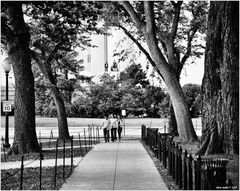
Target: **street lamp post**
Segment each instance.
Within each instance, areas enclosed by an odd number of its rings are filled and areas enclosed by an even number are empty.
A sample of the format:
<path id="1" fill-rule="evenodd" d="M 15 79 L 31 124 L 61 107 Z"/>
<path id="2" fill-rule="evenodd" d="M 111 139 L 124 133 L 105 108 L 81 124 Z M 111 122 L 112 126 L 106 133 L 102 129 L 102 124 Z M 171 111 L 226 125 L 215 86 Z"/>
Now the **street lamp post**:
<path id="1" fill-rule="evenodd" d="M 8 101 L 8 76 L 11 69 L 11 66 L 7 57 L 4 61 L 3 66 L 6 76 L 6 101 Z M 8 112 L 5 112 L 5 118 L 6 116 L 5 120 L 6 118 L 5 123 L 5 140 L 4 147 L 8 148 L 10 147 L 9 140 L 9 117 Z"/>

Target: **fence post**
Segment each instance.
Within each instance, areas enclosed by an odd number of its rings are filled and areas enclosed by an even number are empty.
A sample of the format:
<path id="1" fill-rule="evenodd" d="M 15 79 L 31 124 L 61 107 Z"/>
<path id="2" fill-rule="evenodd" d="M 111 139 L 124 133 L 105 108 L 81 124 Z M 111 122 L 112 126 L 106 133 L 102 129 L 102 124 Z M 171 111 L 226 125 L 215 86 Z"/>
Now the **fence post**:
<path id="1" fill-rule="evenodd" d="M 95 144 L 96 145 L 98 141 L 97 138 L 97 128 L 99 127 L 95 126 L 94 130 Z"/>
<path id="2" fill-rule="evenodd" d="M 157 143 L 158 147 L 158 151 L 157 158 L 160 160 L 158 161 L 162 161 L 162 156 L 161 155 L 162 151 L 161 140 L 161 135 L 159 131 L 158 136 L 158 142 Z"/>
<path id="3" fill-rule="evenodd" d="M 196 161 L 193 162 L 197 165 L 194 165 L 194 170 L 195 174 L 194 181 L 195 179 L 194 189 L 196 190 L 200 190 L 201 188 L 201 157 L 202 156 L 198 155 Z"/>
<path id="4" fill-rule="evenodd" d="M 175 152 L 175 144 L 173 141 L 172 148 L 172 177 L 174 181 L 175 179 L 175 159 L 176 161 Z"/>
<path id="5" fill-rule="evenodd" d="M 182 187 L 182 148 L 180 147 L 178 151 L 178 157 L 179 161 L 178 159 L 178 166 L 177 164 L 178 168 L 178 185 L 180 190 Z"/>
<path id="6" fill-rule="evenodd" d="M 201 189 L 204 190 L 209 190 L 211 189 L 209 183 L 208 177 L 210 177 L 208 173 L 209 173 L 209 167 L 206 163 L 206 162 L 205 160 L 204 168 L 201 169 Z"/>
<path id="7" fill-rule="evenodd" d="M 91 128 L 89 124 L 88 127 L 88 139 L 89 151 L 91 147 L 91 139 L 90 134 Z"/>
<path id="8" fill-rule="evenodd" d="M 179 148 L 177 143 L 176 142 L 175 149 L 175 153 L 174 151 L 175 155 L 175 166 L 174 164 L 175 168 L 175 182 L 177 186 L 179 182 L 178 181 L 179 177 L 178 176 L 179 170 L 178 161 L 179 163 L 178 150 Z"/>
<path id="9" fill-rule="evenodd" d="M 89 137 L 90 135 L 90 148 L 92 148 L 92 127 L 90 125 Z"/>
<path id="10" fill-rule="evenodd" d="M 172 163 L 171 165 L 172 161 L 172 152 L 171 154 L 172 146 L 172 142 L 169 142 L 168 147 L 168 174 L 171 175 L 172 175 Z"/>
<path id="11" fill-rule="evenodd" d="M 53 134 L 52 129 L 51 129 L 49 141 L 49 146 L 50 148 L 51 139 L 53 138 Z"/>
<path id="12" fill-rule="evenodd" d="M 84 129 L 84 133 L 85 145 L 85 150 L 87 154 L 87 147 L 86 136 L 85 127 Z"/>
<path id="13" fill-rule="evenodd" d="M 97 125 L 94 129 L 94 134 L 95 144 L 97 144 Z"/>
<path id="14" fill-rule="evenodd" d="M 91 145 L 91 128 L 92 127 L 88 126 L 88 137 L 89 149 L 90 151 Z"/>
<path id="15" fill-rule="evenodd" d="M 90 131 L 91 143 L 91 149 L 93 145 L 93 135 L 92 137 L 93 133 L 92 135 L 93 131 L 93 129 L 94 128 L 90 127 Z"/>
<path id="16" fill-rule="evenodd" d="M 55 156 L 55 166 L 54 179 L 54 191 L 56 188 L 56 182 L 57 170 L 57 166 L 58 152 L 58 138 L 56 141 L 56 149 L 55 153 L 56 151 Z"/>
<path id="17" fill-rule="evenodd" d="M 80 151 L 82 157 L 83 156 L 82 147 L 80 134 L 79 132 L 78 134 L 80 147 Z"/>
<path id="18" fill-rule="evenodd" d="M 96 144 L 95 135 L 95 129 L 93 124 L 92 123 L 93 131 L 93 144 L 95 145 Z"/>
<path id="19" fill-rule="evenodd" d="M 90 132 L 88 130 L 89 135 L 88 133 L 88 138 L 89 150 L 91 149 L 91 141 Z"/>
<path id="20" fill-rule="evenodd" d="M 147 128 L 147 134 L 145 143 L 149 146 L 149 128 Z"/>
<path id="21" fill-rule="evenodd" d="M 167 138 L 165 134 L 163 141 L 163 163 L 165 170 L 167 167 Z"/>
<path id="22" fill-rule="evenodd" d="M 65 137 L 63 140 L 63 180 L 65 180 Z"/>
<path id="23" fill-rule="evenodd" d="M 41 131 L 39 131 L 39 143 L 41 143 Z"/>
<path id="24" fill-rule="evenodd" d="M 71 137 L 71 173 L 73 169 L 73 134 Z"/>
<path id="25" fill-rule="evenodd" d="M 183 179 L 183 189 L 186 190 L 187 190 L 187 152 L 188 151 L 184 150 L 183 155 L 182 165 Z"/>
<path id="26" fill-rule="evenodd" d="M 99 132 L 99 126 L 98 128 L 98 143 L 100 143 L 100 132 L 99 134 L 100 130 Z"/>
<path id="27" fill-rule="evenodd" d="M 192 176 L 192 158 L 191 154 L 188 154 L 187 157 L 187 188 L 188 190 L 192 190 L 192 183 L 193 185 Z"/>
<path id="28" fill-rule="evenodd" d="M 24 155 L 22 155 L 21 164 L 21 169 L 20 182 L 20 190 L 24 189 L 23 188 L 23 178 L 24 164 Z"/>
<path id="29" fill-rule="evenodd" d="M 150 129 L 150 134 L 151 132 L 150 136 L 151 135 L 150 139 L 151 145 L 150 143 L 150 147 L 152 150 L 154 143 L 154 136 L 153 131 L 154 130 Z"/>
<path id="30" fill-rule="evenodd" d="M 39 155 L 40 159 L 40 167 L 39 171 L 40 169 L 39 176 L 39 183 L 40 181 L 39 186 L 39 190 L 41 190 L 42 186 L 41 188 L 42 182 L 42 143 L 40 143 L 40 157 Z"/>

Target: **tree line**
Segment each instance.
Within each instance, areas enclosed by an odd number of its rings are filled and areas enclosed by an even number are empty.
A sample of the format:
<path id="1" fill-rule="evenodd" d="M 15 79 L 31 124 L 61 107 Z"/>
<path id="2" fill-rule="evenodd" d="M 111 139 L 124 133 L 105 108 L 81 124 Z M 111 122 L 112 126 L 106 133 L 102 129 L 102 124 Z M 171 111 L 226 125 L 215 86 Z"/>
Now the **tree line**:
<path id="1" fill-rule="evenodd" d="M 143 71 L 141 64 L 132 64 L 120 73 L 118 77 L 107 73 L 103 74 L 100 79 L 100 83 L 96 83 L 90 82 L 87 87 L 82 87 L 81 82 L 76 79 L 68 79 L 64 78 L 60 75 L 59 77 L 62 83 L 58 85 L 59 88 L 63 97 L 66 109 L 66 113 L 68 117 L 79 117 L 102 118 L 106 115 L 113 114 L 117 115 L 121 114 L 121 110 L 124 109 L 127 111 L 127 117 L 148 117 L 157 118 L 169 116 L 169 101 L 170 103 L 169 95 L 159 86 L 151 85 L 146 75 L 146 71 Z M 39 80 L 35 82 L 36 108 L 36 115 L 51 117 L 57 117 L 57 109 L 53 99 L 49 95 L 48 87 L 41 84 L 45 81 Z M 185 84 L 183 89 L 190 111 L 191 117 L 198 117 L 201 112 L 201 86 L 194 84 Z"/>

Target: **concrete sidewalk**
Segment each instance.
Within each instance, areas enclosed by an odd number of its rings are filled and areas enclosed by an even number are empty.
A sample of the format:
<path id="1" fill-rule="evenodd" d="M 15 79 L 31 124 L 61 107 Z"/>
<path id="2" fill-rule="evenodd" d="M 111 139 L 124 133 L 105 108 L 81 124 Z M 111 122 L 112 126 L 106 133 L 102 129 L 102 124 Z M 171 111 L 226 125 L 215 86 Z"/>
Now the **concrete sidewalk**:
<path id="1" fill-rule="evenodd" d="M 139 141 L 123 141 L 119 143 L 101 143 L 95 146 L 82 160 L 79 165 L 75 169 L 72 175 L 67 179 L 65 184 L 63 184 L 61 190 L 168 190 L 155 166 L 152 160 L 142 145 Z"/>

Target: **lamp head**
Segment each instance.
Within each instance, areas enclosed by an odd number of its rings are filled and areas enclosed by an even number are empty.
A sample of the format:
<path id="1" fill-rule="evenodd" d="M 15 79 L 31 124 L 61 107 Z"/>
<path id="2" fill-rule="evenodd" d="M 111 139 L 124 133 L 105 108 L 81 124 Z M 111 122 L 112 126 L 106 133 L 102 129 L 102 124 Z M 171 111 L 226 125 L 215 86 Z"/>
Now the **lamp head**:
<path id="1" fill-rule="evenodd" d="M 9 73 L 11 71 L 11 67 L 10 63 L 9 58 L 6 58 L 3 63 L 3 66 L 5 73 Z"/>

